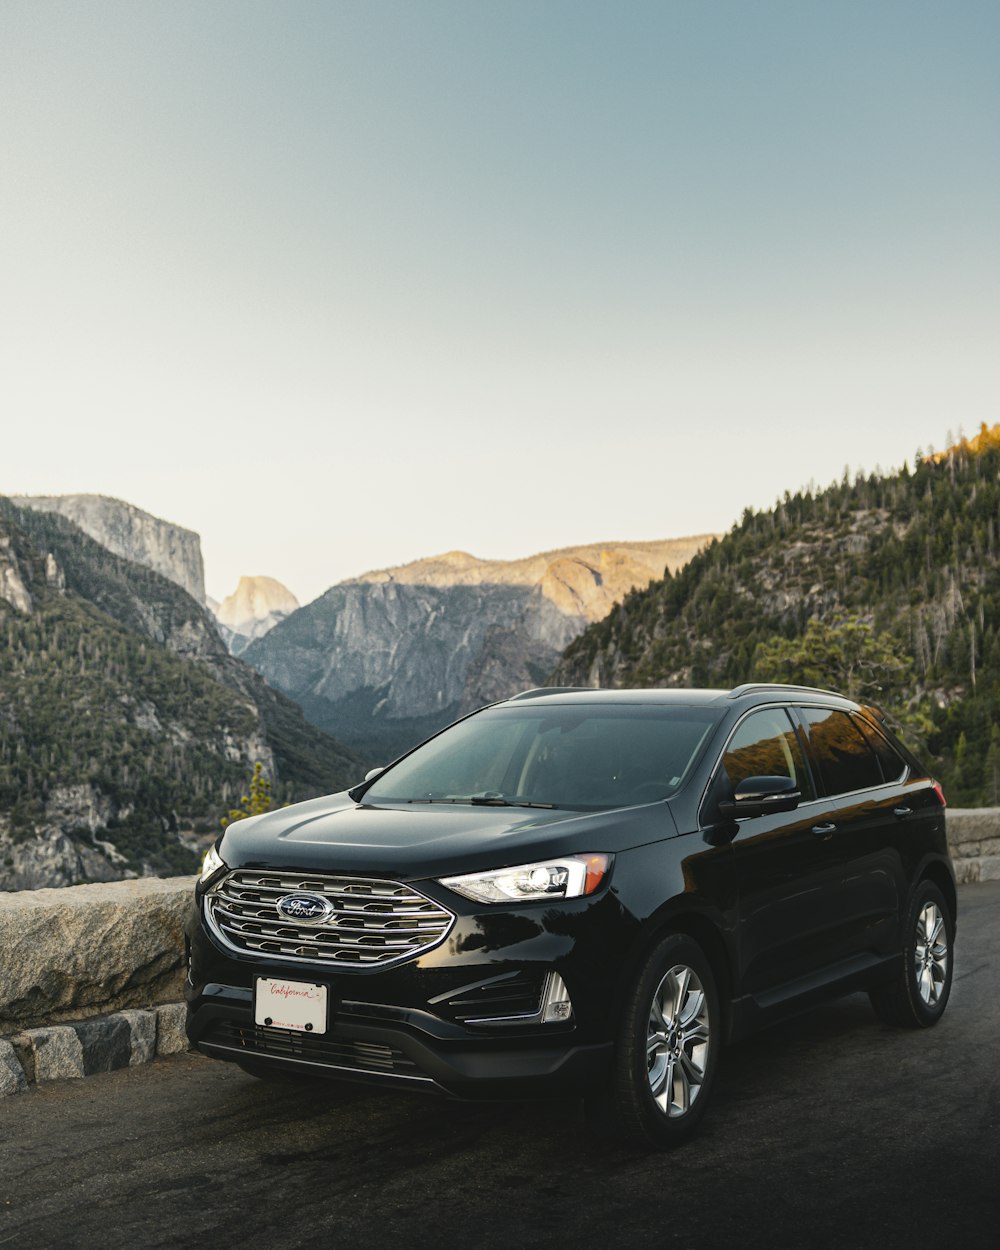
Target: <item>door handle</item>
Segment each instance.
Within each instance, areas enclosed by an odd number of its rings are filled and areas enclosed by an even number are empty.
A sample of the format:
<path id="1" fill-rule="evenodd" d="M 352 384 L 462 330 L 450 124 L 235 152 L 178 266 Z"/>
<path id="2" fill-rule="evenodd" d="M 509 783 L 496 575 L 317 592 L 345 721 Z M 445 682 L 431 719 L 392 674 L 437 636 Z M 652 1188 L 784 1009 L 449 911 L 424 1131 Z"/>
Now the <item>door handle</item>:
<path id="1" fill-rule="evenodd" d="M 899 819 L 904 819 L 912 814 L 912 808 L 905 806 L 901 806 L 893 809 L 894 816 Z"/>
<path id="2" fill-rule="evenodd" d="M 835 832 L 837 827 L 835 823 L 823 823 L 812 826 L 811 832 L 818 837 L 824 838 L 828 838 Z"/>

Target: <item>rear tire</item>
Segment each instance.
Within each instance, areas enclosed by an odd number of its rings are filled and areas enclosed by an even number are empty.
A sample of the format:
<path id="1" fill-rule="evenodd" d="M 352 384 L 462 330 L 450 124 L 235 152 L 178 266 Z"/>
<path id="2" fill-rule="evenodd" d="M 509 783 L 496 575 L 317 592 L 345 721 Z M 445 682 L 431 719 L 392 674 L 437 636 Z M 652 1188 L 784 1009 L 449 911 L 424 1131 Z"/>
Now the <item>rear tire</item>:
<path id="1" fill-rule="evenodd" d="M 668 1149 L 686 1140 L 699 1124 L 708 1105 L 722 1041 L 721 1015 L 715 977 L 710 963 L 696 941 L 680 933 L 664 939 L 651 952 L 627 1000 L 616 1045 L 612 1077 L 606 1089 L 587 1102 L 588 1116 L 598 1129 L 610 1130 L 630 1145 L 645 1149 Z"/>
<path id="2" fill-rule="evenodd" d="M 954 920 L 944 895 L 934 883 L 926 880 L 920 882 L 912 896 L 904 929 L 903 968 L 893 981 L 871 989 L 869 996 L 877 1015 L 886 1023 L 896 1027 L 925 1028 L 933 1026 L 943 1015 L 950 995 L 954 960 Z"/>

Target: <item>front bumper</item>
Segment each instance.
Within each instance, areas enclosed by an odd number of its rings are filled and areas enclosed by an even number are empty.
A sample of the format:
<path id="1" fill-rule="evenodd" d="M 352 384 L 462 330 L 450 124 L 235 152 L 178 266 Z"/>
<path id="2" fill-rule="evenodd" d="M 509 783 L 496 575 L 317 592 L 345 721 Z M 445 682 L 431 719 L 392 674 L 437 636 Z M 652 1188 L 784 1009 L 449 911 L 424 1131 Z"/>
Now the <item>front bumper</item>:
<path id="1" fill-rule="evenodd" d="M 204 1054 L 253 1067 L 443 1092 L 458 1097 L 488 1098 L 566 1093 L 592 1087 L 609 1073 L 613 1045 L 615 974 L 631 928 L 613 895 L 570 900 L 557 907 L 530 907 L 460 915 L 440 946 L 398 966 L 349 972 L 231 951 L 205 925 L 199 900 L 189 922 L 188 1035 L 193 1045 Z M 255 1025 L 252 988 L 256 976 L 318 981 L 328 986 L 331 1009 L 328 1031 L 319 1035 Z M 568 989 L 574 1015 L 569 1022 L 542 1023 L 537 1008 L 549 975 L 557 971 Z"/>
<path id="2" fill-rule="evenodd" d="M 189 1008 L 188 1031 L 195 1048 L 212 1057 L 315 1076 L 385 1085 L 397 1085 L 483 1099 L 575 1090 L 604 1076 L 610 1063 L 611 1044 L 574 1045 L 565 1037 L 547 1044 L 530 1044 L 528 1039 L 505 1039 L 490 1046 L 485 1039 L 441 1038 L 415 1027 L 414 1022 L 388 1008 L 380 1020 L 358 1008 L 362 1005 L 341 1005 L 341 1013 L 327 1034 L 319 1036 L 253 1025 L 252 992 L 220 987 Z"/>

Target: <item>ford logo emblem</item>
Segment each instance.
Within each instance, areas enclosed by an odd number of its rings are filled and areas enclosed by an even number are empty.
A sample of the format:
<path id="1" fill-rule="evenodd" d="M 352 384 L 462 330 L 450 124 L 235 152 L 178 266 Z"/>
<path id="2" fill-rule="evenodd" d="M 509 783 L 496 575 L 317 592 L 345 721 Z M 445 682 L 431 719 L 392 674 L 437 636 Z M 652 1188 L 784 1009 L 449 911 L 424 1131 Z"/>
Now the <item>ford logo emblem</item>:
<path id="1" fill-rule="evenodd" d="M 275 905 L 279 915 L 286 919 L 302 924 L 322 924 L 335 914 L 336 908 L 329 899 L 319 895 L 302 892 L 296 892 L 280 898 Z"/>

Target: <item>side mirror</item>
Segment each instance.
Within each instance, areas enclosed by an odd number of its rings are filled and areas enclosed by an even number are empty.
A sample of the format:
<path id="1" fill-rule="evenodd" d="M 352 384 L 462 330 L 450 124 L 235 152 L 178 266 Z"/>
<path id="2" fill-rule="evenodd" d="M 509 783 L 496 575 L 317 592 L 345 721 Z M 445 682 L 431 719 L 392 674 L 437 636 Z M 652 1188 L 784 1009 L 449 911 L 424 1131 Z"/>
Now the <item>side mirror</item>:
<path id="1" fill-rule="evenodd" d="M 801 799 L 801 793 L 796 783 L 792 778 L 781 776 L 753 776 L 745 779 L 734 786 L 734 799 L 720 800 L 718 807 L 720 815 L 727 819 L 737 819 L 795 810 Z"/>
<path id="2" fill-rule="evenodd" d="M 385 766 L 379 766 L 368 771 L 364 778 L 364 782 L 368 782 L 373 780 L 385 770 Z"/>

